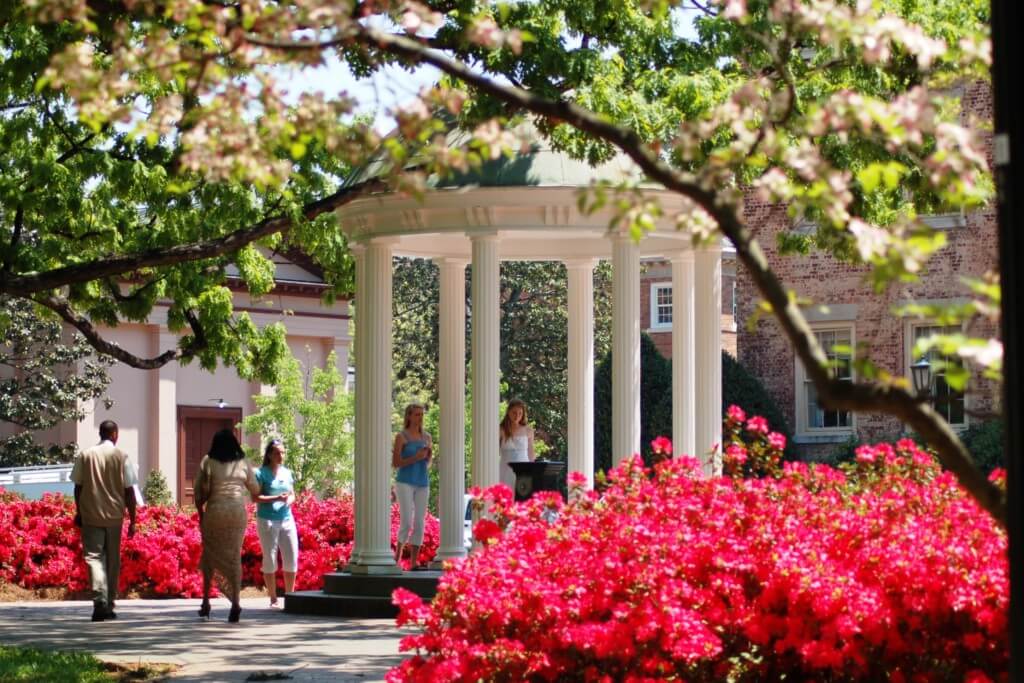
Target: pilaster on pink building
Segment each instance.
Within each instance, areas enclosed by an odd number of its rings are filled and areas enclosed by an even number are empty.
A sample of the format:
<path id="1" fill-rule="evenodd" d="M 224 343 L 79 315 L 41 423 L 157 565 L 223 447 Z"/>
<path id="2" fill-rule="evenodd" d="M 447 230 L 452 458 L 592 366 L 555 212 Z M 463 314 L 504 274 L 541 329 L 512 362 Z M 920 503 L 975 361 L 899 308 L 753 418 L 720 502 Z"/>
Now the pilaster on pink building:
<path id="1" fill-rule="evenodd" d="M 99 399 L 86 406 L 84 420 L 64 423 L 39 437 L 41 442 L 75 443 L 84 448 L 97 443 L 99 423 L 110 418 L 119 424 L 119 444 L 136 463 L 143 481 L 154 469 L 164 473 L 174 500 L 182 504 L 192 503 L 192 481 L 200 461 L 208 449 L 215 430 L 233 427 L 250 446 L 259 447 L 260 436 L 243 434 L 237 427 L 242 418 L 257 411 L 253 396 L 272 394 L 275 387 L 239 378 L 234 368 L 220 366 L 212 372 L 200 368 L 198 362 L 187 365 L 170 362 L 157 370 L 145 371 L 117 363 L 110 370 L 111 383 L 106 393 L 114 402 L 109 409 Z M 257 299 L 249 295 L 233 270 L 229 270 L 226 284 L 233 292 L 234 310 L 248 314 L 259 328 L 278 322 L 286 326 L 288 347 L 307 370 L 323 367 L 332 351 L 343 377 L 349 365 L 349 304 L 344 299 L 326 305 L 321 298 L 328 286 L 313 265 L 299 264 L 283 256 L 267 254 L 275 264 L 275 286 L 271 292 Z M 178 335 L 167 328 L 167 304 L 158 302 L 149 318 L 143 323 L 124 323 L 114 328 L 103 328 L 103 336 L 139 356 L 154 356 L 178 345 Z"/>

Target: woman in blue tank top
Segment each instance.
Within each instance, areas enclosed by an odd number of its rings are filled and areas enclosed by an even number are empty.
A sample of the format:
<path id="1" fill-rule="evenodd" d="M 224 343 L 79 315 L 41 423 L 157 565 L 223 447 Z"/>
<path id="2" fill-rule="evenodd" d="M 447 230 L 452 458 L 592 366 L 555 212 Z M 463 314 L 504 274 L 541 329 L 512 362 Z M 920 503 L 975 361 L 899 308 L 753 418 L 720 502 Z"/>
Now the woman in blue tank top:
<path id="1" fill-rule="evenodd" d="M 419 553 L 422 543 L 429 488 L 429 467 L 432 451 L 430 434 L 423 431 L 422 427 L 424 408 L 419 404 L 411 404 L 405 409 L 403 430 L 396 435 L 392 455 L 392 464 L 397 470 L 395 487 L 400 511 L 400 526 L 396 544 L 395 557 L 397 563 L 401 561 L 404 549 L 408 547 L 410 560 L 414 571 L 427 569 L 426 564 L 419 561 Z"/>

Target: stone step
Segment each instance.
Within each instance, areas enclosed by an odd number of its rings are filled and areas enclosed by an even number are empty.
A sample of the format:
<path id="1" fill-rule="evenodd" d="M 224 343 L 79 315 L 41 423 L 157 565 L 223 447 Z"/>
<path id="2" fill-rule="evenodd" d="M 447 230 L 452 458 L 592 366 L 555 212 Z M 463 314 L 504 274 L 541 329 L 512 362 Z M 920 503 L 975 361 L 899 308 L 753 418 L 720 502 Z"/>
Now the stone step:
<path id="1" fill-rule="evenodd" d="M 321 616 L 353 618 L 385 618 L 392 619 L 398 615 L 398 608 L 393 605 L 389 597 L 358 595 L 333 595 L 318 591 L 299 591 L 286 594 L 284 600 L 284 611 L 288 613 Z"/>
<path id="2" fill-rule="evenodd" d="M 438 581 L 442 572 L 438 571 L 407 572 L 393 575 L 374 575 L 352 574 L 348 572 L 337 572 L 325 574 L 323 592 L 330 595 L 351 595 L 373 597 L 385 597 L 389 599 L 396 588 L 404 588 L 423 598 L 430 599 L 436 594 Z"/>

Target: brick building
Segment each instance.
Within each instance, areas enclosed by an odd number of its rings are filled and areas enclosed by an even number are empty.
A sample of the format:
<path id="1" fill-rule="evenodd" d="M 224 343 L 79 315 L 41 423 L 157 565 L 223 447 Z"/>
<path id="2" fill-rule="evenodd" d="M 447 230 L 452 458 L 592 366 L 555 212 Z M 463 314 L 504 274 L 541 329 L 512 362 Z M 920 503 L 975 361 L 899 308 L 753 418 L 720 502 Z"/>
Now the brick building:
<path id="1" fill-rule="evenodd" d="M 661 354 L 667 358 L 672 358 L 672 288 L 671 263 L 661 259 L 649 259 L 644 261 L 641 276 L 640 322 L 642 331 L 649 335 Z M 736 269 L 735 252 L 731 248 L 723 248 L 722 261 L 722 302 L 721 315 L 722 349 L 736 358 L 737 351 L 736 298 Z"/>
<path id="2" fill-rule="evenodd" d="M 930 216 L 926 219 L 934 228 L 946 231 L 947 245 L 933 256 L 918 282 L 892 284 L 886 292 L 876 294 L 867 281 L 868 268 L 841 262 L 827 254 L 817 253 L 806 256 L 780 256 L 776 238 L 781 231 L 796 230 L 783 205 L 763 204 L 749 197 L 744 214 L 780 279 L 799 296 L 816 304 L 805 311 L 810 324 L 827 350 L 835 344 L 868 345 L 870 357 L 878 367 L 898 376 L 910 378 L 911 353 L 915 340 L 936 330 L 935 321 L 899 318 L 893 313 L 895 307 L 912 302 L 928 304 L 964 300 L 971 296 L 961 277 L 978 277 L 997 268 L 997 234 L 994 208 L 977 213 Z M 763 317 L 752 331 L 746 331 L 745 321 L 752 316 L 761 297 L 742 267 L 736 278 L 736 318 L 739 322 L 738 359 L 761 380 L 786 413 L 799 451 L 807 455 L 828 453 L 843 441 L 890 438 L 903 432 L 898 419 L 880 414 L 852 414 L 822 409 L 816 402 L 814 390 L 774 318 Z M 997 410 L 998 386 L 974 374 L 964 394 L 951 390 L 939 375 L 935 378 L 932 403 L 956 428 L 964 428 Z M 966 88 L 962 95 L 965 113 L 991 119 L 991 93 L 985 85 Z M 999 333 L 987 320 L 971 324 L 969 333 L 976 336 L 994 336 Z M 830 353 L 850 373 L 846 359 Z"/>

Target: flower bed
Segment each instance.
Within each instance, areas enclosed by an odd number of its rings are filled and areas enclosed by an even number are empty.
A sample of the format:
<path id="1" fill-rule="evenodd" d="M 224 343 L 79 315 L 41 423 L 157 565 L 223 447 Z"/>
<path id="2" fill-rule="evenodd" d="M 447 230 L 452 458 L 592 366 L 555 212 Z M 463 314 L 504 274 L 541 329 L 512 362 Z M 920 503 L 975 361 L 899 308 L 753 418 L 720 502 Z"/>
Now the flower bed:
<path id="1" fill-rule="evenodd" d="M 569 505 L 553 494 L 514 505 L 507 490 L 497 486 L 484 492 L 491 514 L 474 529 L 484 546 L 444 575 L 432 605 L 405 591 L 395 591 L 400 624 L 419 627 L 401 646 L 416 654 L 388 674 L 389 681 L 562 680 L 596 681 L 662 679 L 697 681 L 827 680 L 964 681 L 1005 680 L 1008 648 L 1006 535 L 927 454 L 910 441 L 862 447 L 858 461 L 846 470 L 779 462 L 782 443 L 761 421 L 733 412 L 726 424 L 729 476 L 702 480 L 692 460 L 665 461 L 651 475 L 637 458 L 612 471 L 602 494 L 584 491 L 579 477 L 572 480 Z"/>
<path id="2" fill-rule="evenodd" d="M 0 581 L 31 589 L 65 587 L 74 592 L 87 587 L 87 573 L 81 554 L 80 535 L 73 523 L 74 505 L 71 499 L 52 494 L 39 501 L 28 501 L 0 489 Z M 120 590 L 155 597 L 197 597 L 201 595 L 201 575 L 198 569 L 201 543 L 196 514 L 173 507 L 147 506 L 139 509 L 136 536 L 130 539 L 122 537 L 122 562 Z M 352 499 L 348 496 L 322 500 L 306 495 L 299 498 L 294 507 L 300 542 L 300 562 L 295 586 L 300 590 L 322 588 L 322 574 L 336 570 L 347 562 L 352 549 L 354 521 Z M 242 546 L 243 585 L 262 586 L 261 551 L 254 525 L 250 523 Z M 432 558 L 440 542 L 438 520 L 428 514 L 423 550 L 424 558 Z M 392 506 L 392 539 L 397 535 L 399 517 L 397 506 Z"/>

